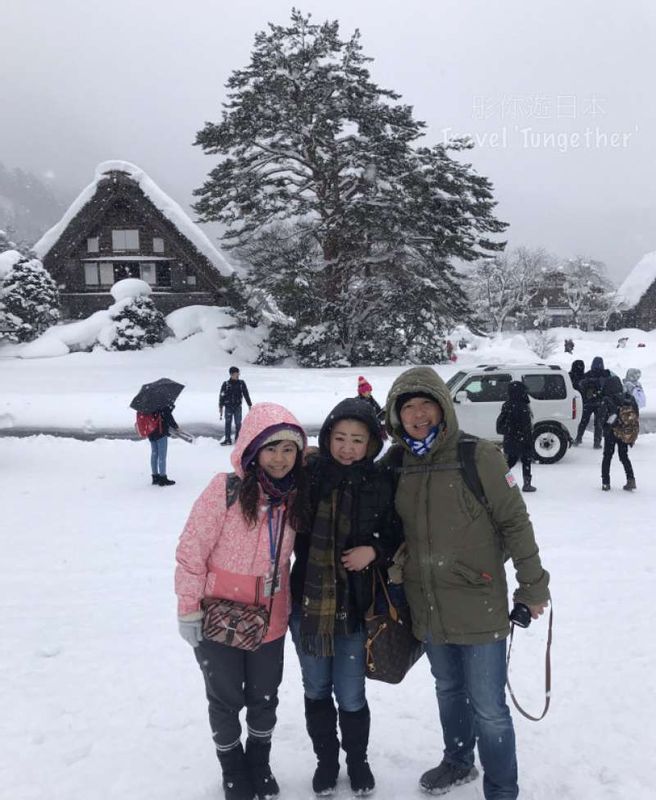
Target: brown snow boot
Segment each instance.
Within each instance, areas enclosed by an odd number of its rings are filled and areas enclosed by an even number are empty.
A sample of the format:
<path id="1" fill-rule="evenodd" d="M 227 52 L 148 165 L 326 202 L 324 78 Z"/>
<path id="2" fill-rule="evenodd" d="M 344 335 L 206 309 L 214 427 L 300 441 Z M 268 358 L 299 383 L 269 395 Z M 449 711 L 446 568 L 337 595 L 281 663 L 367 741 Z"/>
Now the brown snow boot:
<path id="1" fill-rule="evenodd" d="M 636 489 L 636 482 L 634 478 L 630 478 L 629 480 L 628 478 L 626 483 L 623 487 L 624 490 L 628 491 L 632 491 Z"/>

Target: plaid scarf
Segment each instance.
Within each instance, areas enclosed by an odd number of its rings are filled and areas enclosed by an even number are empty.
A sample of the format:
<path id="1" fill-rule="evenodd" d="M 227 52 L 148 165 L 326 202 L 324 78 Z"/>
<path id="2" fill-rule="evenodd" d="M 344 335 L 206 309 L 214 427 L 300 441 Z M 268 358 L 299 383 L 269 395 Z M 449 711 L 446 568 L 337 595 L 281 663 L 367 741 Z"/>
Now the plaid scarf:
<path id="1" fill-rule="evenodd" d="M 444 423 L 439 423 L 438 425 L 432 428 L 424 439 L 415 439 L 404 432 L 402 435 L 403 440 L 408 444 L 412 451 L 413 455 L 418 456 L 423 456 L 429 453 L 432 445 L 440 432 L 444 426 Z"/>
<path id="2" fill-rule="evenodd" d="M 304 653 L 317 657 L 334 656 L 334 635 L 349 632 L 349 582 L 348 575 L 339 558 L 350 536 L 354 504 L 353 485 L 356 481 L 359 473 L 358 465 L 346 468 L 342 467 L 334 471 L 327 466 L 328 486 L 322 486 L 324 490 L 319 498 L 311 536 L 301 613 L 301 646 Z M 348 474 L 355 480 L 345 480 Z M 341 477 L 337 485 L 334 480 Z"/>

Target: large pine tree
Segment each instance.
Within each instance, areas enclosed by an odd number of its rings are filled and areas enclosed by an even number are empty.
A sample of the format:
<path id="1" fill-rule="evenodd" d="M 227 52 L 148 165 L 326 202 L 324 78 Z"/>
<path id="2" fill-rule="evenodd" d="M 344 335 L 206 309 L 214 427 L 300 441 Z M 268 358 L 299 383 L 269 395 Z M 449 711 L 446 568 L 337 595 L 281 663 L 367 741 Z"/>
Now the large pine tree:
<path id="1" fill-rule="evenodd" d="M 229 93 L 221 122 L 205 124 L 195 142 L 208 153 L 222 158 L 197 193 L 196 209 L 202 221 L 218 220 L 226 226 L 224 241 L 228 246 L 251 247 L 268 230 L 287 222 L 301 245 L 309 241 L 315 250 L 313 259 L 299 266 L 300 275 L 310 270 L 314 307 L 298 317 L 293 347 L 312 343 L 307 359 L 323 354 L 322 363 L 431 359 L 431 345 L 421 348 L 422 355 L 403 357 L 420 326 L 427 343 L 435 339 L 434 355 L 438 356 L 442 328 L 466 312 L 467 303 L 450 264 L 453 258 L 473 260 L 502 247 L 489 239 L 506 227 L 493 216 L 494 203 L 490 183 L 447 153 L 468 146 L 461 142 L 431 147 L 416 146 L 425 129 L 395 92 L 377 86 L 371 79 L 358 31 L 347 41 L 340 39 L 338 22 L 313 23 L 299 11 L 293 10 L 289 27 L 274 25 L 256 36 L 249 66 L 234 72 L 227 82 Z M 384 322 L 389 335 L 381 336 L 380 325 Z"/>

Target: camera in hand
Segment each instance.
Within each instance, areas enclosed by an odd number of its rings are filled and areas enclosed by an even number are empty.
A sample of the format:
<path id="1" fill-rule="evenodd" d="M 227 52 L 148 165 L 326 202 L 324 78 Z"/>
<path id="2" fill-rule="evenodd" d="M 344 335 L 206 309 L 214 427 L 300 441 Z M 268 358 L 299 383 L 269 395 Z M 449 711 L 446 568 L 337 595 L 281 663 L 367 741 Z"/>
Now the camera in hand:
<path id="1" fill-rule="evenodd" d="M 515 603 L 513 608 L 509 616 L 510 621 L 517 626 L 524 628 L 528 628 L 532 620 L 530 609 L 524 603 Z"/>

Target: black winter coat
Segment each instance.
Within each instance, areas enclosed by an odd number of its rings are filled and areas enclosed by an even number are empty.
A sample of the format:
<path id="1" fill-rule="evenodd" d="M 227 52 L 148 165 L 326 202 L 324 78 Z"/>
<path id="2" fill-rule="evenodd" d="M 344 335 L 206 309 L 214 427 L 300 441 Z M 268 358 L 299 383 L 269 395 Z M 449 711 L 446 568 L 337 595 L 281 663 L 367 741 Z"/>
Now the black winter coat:
<path id="1" fill-rule="evenodd" d="M 509 399 L 503 405 L 497 421 L 497 432 L 503 435 L 504 443 L 522 449 L 532 449 L 533 441 L 532 416 L 530 408 L 530 401 L 525 385 L 517 380 L 509 383 L 508 392 Z"/>
<path id="2" fill-rule="evenodd" d="M 219 398 L 219 408 L 222 409 L 225 407 L 234 408 L 241 406 L 243 397 L 250 409 L 252 404 L 245 381 L 239 379 L 235 381 L 230 379 L 222 383 Z"/>
<path id="3" fill-rule="evenodd" d="M 372 601 L 372 566 L 387 568 L 403 539 L 402 526 L 394 507 L 395 485 L 393 470 L 373 462 L 373 458 L 380 452 L 382 445 L 379 426 L 371 406 L 362 399 L 355 398 L 342 401 L 331 413 L 323 425 L 319 437 L 320 453 L 309 457 L 306 469 L 309 485 L 311 512 L 311 523 L 308 531 L 297 532 L 295 543 L 295 560 L 291 570 L 290 583 L 293 604 L 302 604 L 312 525 L 320 499 L 336 490 L 338 499 L 340 490 L 349 483 L 352 496 L 352 523 L 345 549 L 357 546 L 373 546 L 377 557 L 371 566 L 359 572 L 349 572 L 350 623 L 360 624 Z M 329 438 L 332 425 L 344 418 L 361 420 L 370 430 L 370 449 L 366 459 L 349 466 L 341 465 L 330 456 Z M 336 563 L 342 554 L 335 552 Z"/>
<path id="4" fill-rule="evenodd" d="M 606 369 L 597 368 L 587 371 L 579 383 L 579 390 L 582 396 L 584 405 L 598 408 L 601 402 L 605 383 L 611 376 L 610 371 Z"/>
<path id="5" fill-rule="evenodd" d="M 638 405 L 633 395 L 624 391 L 623 385 L 620 379 L 616 376 L 612 376 L 606 383 L 600 405 L 600 411 L 603 427 L 604 435 L 611 434 L 620 406 L 630 404 L 638 414 L 639 412 Z"/>

